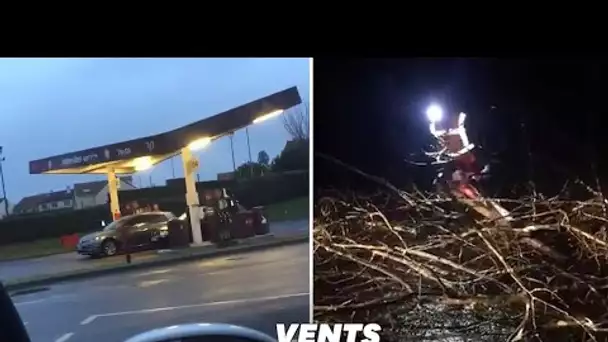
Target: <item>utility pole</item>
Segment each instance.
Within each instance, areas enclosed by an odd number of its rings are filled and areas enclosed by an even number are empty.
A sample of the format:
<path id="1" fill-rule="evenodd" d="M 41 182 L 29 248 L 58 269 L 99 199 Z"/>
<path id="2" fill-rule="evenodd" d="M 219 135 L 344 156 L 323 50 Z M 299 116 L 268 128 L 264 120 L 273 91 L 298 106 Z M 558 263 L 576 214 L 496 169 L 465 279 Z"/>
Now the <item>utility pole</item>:
<path id="1" fill-rule="evenodd" d="M 248 128 L 247 126 L 245 129 L 247 140 L 248 151 L 249 157 L 249 164 L 250 174 L 250 178 L 253 178 L 253 167 L 251 149 L 250 142 L 250 138 Z"/>
<path id="2" fill-rule="evenodd" d="M 232 158 L 233 167 L 233 171 L 236 172 L 236 166 L 234 150 L 234 146 L 233 141 L 234 134 L 233 132 L 230 136 L 230 142 Z"/>
<path id="3" fill-rule="evenodd" d="M 248 130 L 248 128 L 245 128 L 246 135 L 247 139 L 248 152 L 249 156 L 249 162 L 252 163 L 252 158 L 250 142 L 250 138 Z"/>
<path id="4" fill-rule="evenodd" d="M 5 185 L 3 169 L 2 164 L 5 160 L 5 157 L 2 156 L 3 148 L 4 147 L 0 146 L 0 179 L 2 184 L 2 188 L 4 201 L 5 213 L 7 217 L 9 214 L 8 202 Z"/>
<path id="5" fill-rule="evenodd" d="M 175 172 L 174 161 L 174 157 L 172 157 L 170 158 L 171 164 L 172 174 L 172 178 L 175 179 Z"/>

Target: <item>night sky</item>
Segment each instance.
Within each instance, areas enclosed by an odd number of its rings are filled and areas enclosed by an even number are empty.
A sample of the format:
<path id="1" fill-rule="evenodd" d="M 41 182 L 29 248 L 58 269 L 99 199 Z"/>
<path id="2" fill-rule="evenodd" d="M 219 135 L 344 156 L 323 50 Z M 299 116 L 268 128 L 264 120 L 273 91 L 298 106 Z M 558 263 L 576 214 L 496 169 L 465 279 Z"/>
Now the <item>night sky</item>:
<path id="1" fill-rule="evenodd" d="M 591 182 L 595 169 L 605 188 L 608 179 L 607 150 L 604 142 L 607 135 L 602 124 L 608 95 L 607 62 L 586 60 L 566 60 L 452 59 L 330 60 L 317 58 L 314 63 L 314 152 L 328 154 L 372 174 L 384 177 L 399 186 L 405 186 L 413 180 L 422 185 L 427 184 L 434 171 L 409 165 L 404 159 L 413 159 L 411 153 L 420 153 L 427 143 L 432 142 L 424 111 L 431 102 L 441 103 L 448 112 L 467 112 L 467 127 L 471 141 L 483 148 L 479 153 L 487 160 L 493 160 L 491 186 L 493 194 L 508 194 L 512 187 L 533 178 L 538 190 L 549 195 L 555 194 L 567 179 L 579 178 Z M 344 170 L 315 156 L 315 183 L 318 188 L 346 185 L 354 189 L 361 185 L 357 177 L 347 177 Z"/>

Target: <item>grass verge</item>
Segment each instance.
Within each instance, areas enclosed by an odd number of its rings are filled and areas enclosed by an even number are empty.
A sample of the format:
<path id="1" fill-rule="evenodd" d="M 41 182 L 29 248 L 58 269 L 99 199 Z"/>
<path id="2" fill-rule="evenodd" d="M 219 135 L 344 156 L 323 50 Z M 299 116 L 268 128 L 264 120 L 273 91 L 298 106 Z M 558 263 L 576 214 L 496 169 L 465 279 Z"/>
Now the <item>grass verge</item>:
<path id="1" fill-rule="evenodd" d="M 4 261 L 22 259 L 40 257 L 72 251 L 62 246 L 59 238 L 49 238 L 47 239 L 42 239 L 30 242 L 17 243 L 9 245 L 0 246 L 0 261 Z"/>

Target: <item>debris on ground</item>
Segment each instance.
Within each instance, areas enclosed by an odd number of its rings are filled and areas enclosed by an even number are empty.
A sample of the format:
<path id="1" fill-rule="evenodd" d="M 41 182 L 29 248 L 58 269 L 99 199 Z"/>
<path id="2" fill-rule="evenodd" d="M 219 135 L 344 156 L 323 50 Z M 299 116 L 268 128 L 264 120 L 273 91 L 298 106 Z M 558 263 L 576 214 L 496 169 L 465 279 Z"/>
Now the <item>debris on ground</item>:
<path id="1" fill-rule="evenodd" d="M 533 197 L 516 200 L 493 199 L 512 211 L 513 220 L 509 226 L 484 219 L 468 207 L 442 194 L 425 194 L 419 191 L 405 192 L 389 186 L 387 191 L 366 197 L 332 192 L 316 200 L 314 227 L 314 284 L 315 320 L 326 322 L 377 322 L 382 324 L 386 340 L 403 341 L 608 341 L 608 271 L 607 202 L 601 194 L 590 189 L 588 199 L 581 201 L 558 197 L 552 198 Z"/>

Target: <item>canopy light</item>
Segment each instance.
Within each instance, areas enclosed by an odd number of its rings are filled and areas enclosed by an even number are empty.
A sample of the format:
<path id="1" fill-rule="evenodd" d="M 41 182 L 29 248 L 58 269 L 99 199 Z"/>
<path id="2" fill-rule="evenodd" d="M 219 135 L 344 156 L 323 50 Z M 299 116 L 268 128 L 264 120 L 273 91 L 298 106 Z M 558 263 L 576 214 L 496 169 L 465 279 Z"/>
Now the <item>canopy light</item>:
<path id="1" fill-rule="evenodd" d="M 137 171 L 143 171 L 148 169 L 152 167 L 153 166 L 153 162 L 151 157 L 149 156 L 145 156 L 143 157 L 139 157 L 134 159 L 132 163 L 132 165 L 135 169 Z"/>
<path id="2" fill-rule="evenodd" d="M 253 120 L 253 123 L 256 124 L 262 122 L 279 115 L 283 113 L 284 111 L 283 109 L 279 109 L 263 115 Z"/>
<path id="3" fill-rule="evenodd" d="M 196 151 L 201 149 L 205 147 L 210 144 L 211 140 L 212 139 L 208 137 L 204 137 L 193 141 L 190 143 L 189 143 L 187 147 L 192 151 Z"/>

